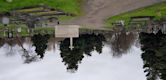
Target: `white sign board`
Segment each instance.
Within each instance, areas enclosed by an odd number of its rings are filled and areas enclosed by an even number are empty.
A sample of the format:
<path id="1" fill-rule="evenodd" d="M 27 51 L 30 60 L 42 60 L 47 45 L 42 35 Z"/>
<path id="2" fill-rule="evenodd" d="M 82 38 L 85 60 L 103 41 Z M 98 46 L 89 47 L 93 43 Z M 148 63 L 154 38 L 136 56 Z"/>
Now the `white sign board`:
<path id="1" fill-rule="evenodd" d="M 56 25 L 55 28 L 55 37 L 67 38 L 72 37 L 79 37 L 79 27 L 81 26 L 77 25 Z"/>

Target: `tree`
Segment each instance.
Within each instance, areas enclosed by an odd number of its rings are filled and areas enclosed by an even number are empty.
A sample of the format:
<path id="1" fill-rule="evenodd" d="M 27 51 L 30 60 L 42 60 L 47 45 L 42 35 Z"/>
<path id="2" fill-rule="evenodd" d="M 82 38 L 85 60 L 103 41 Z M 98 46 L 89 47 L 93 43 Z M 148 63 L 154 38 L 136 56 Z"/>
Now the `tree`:
<path id="1" fill-rule="evenodd" d="M 92 56 L 91 52 L 95 50 L 99 53 L 102 53 L 103 41 L 105 41 L 105 39 L 103 35 L 99 34 L 100 35 L 90 34 L 83 34 L 82 36 L 81 34 L 79 38 L 75 38 L 74 41 L 74 48 L 73 50 L 69 49 L 70 42 L 68 38 L 62 41 L 60 45 L 61 54 L 60 52 L 60 54 L 62 58 L 62 62 L 66 63 L 64 64 L 67 65 L 67 70 L 74 71 L 76 71 L 78 68 L 78 64 L 81 63 L 82 59 L 84 58 L 84 54 L 90 56 Z"/>
<path id="2" fill-rule="evenodd" d="M 45 51 L 47 48 L 48 39 L 50 38 L 50 35 L 46 34 L 47 35 L 36 34 L 38 35 L 34 35 L 32 38 L 33 46 L 37 47 L 36 48 L 35 50 L 38 56 L 39 54 L 40 58 L 43 58 L 45 53 Z"/>
<path id="3" fill-rule="evenodd" d="M 134 43 L 135 40 L 137 35 L 135 33 L 131 32 L 130 32 L 120 31 L 122 32 L 118 32 L 113 35 L 112 40 L 110 45 L 112 50 L 112 53 L 114 57 L 119 57 L 123 55 L 121 54 L 124 54 L 128 52 L 128 51 Z"/>
<path id="4" fill-rule="evenodd" d="M 156 79 L 160 78 L 164 80 L 166 80 L 165 73 L 166 75 L 166 58 L 165 60 L 166 54 L 166 35 L 162 34 L 161 30 L 156 34 L 152 33 L 148 34 L 150 33 L 145 33 L 143 32 L 139 34 L 140 42 L 142 46 L 141 45 L 142 52 L 143 50 L 142 56 L 143 62 L 144 60 L 144 64 L 143 68 L 146 70 L 143 72 L 146 72 L 147 80 L 158 80 Z"/>
<path id="5" fill-rule="evenodd" d="M 4 39 L 0 38 L 0 48 L 5 44 Z"/>

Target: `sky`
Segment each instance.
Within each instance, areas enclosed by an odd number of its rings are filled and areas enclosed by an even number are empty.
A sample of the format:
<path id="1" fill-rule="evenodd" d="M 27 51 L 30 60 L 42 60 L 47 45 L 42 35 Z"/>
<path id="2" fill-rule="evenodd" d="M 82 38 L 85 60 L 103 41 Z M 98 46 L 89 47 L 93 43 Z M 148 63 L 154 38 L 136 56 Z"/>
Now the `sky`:
<path id="1" fill-rule="evenodd" d="M 47 51 L 45 56 L 44 59 L 38 62 L 34 62 L 30 64 L 23 64 L 23 60 L 18 51 L 14 56 L 6 56 L 6 50 L 5 46 L 1 48 L 0 49 L 0 80 L 146 80 L 146 78 L 142 68 L 143 64 L 141 57 L 141 50 L 137 47 L 133 46 L 128 54 L 122 56 L 117 58 L 113 57 L 112 56 L 110 52 L 111 52 L 109 47 L 105 46 L 104 46 L 102 54 L 99 54 L 95 51 L 92 52 L 92 57 L 90 57 L 86 56 L 79 65 L 78 71 L 74 73 L 67 72 L 66 67 L 62 61 L 62 60 L 59 54 L 60 53 L 59 49 L 56 49 L 54 53 L 54 51 Z M 13 50 L 19 50 L 18 46 L 14 46 Z"/>

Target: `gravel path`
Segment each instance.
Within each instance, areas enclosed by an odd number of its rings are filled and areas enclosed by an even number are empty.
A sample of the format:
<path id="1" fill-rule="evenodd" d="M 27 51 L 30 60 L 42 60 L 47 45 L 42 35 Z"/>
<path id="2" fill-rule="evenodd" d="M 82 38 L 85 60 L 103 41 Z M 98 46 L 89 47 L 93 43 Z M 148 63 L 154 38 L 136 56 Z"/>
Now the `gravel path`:
<path id="1" fill-rule="evenodd" d="M 139 8 L 154 4 L 162 1 L 166 1 L 166 0 L 85 0 L 85 3 L 83 9 L 85 13 L 85 15 L 81 17 L 74 20 L 68 21 L 70 22 L 65 22 L 65 24 L 76 24 L 84 26 L 82 27 L 91 28 L 103 28 L 104 26 L 104 20 L 110 17 L 111 16 L 112 16 L 125 12 L 133 10 Z"/>

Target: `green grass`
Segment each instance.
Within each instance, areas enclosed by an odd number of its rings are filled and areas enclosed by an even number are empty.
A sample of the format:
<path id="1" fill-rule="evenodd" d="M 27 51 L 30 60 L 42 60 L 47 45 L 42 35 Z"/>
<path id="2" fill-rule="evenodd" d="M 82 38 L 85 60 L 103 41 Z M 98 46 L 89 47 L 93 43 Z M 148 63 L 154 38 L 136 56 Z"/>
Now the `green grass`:
<path id="1" fill-rule="evenodd" d="M 40 5 L 45 5 L 53 8 L 62 10 L 67 13 L 70 13 L 76 15 L 77 18 L 78 16 L 82 15 L 81 9 L 82 1 L 84 0 L 13 0 L 13 2 L 9 3 L 4 0 L 0 0 L 0 14 L 2 13 L 9 12 L 13 10 L 20 9 L 26 7 L 30 7 Z M 39 27 L 34 29 L 34 33 L 32 34 L 37 34 L 39 33 L 44 34 L 48 33 L 49 34 L 54 34 L 55 31 L 53 27 Z M 21 26 L 22 32 L 18 34 L 20 34 L 20 36 L 27 36 L 29 35 L 28 31 L 28 27 L 25 25 L 19 25 L 20 28 Z M 67 20 L 74 18 L 75 17 L 69 16 L 58 16 L 58 18 L 60 21 Z M 2 31 L 6 28 L 1 24 L 0 25 L 0 37 L 3 37 L 4 32 Z M 8 24 L 8 29 L 10 30 L 14 30 L 16 29 L 16 25 L 10 24 L 9 26 Z M 16 32 L 14 32 L 14 35 L 16 35 Z M 38 8 L 37 9 L 38 11 Z"/>
<path id="2" fill-rule="evenodd" d="M 44 34 L 54 34 L 55 32 L 55 28 L 53 27 L 39 27 L 34 29 L 34 34 L 39 34 L 37 33 Z"/>
<path id="3" fill-rule="evenodd" d="M 54 34 L 55 32 L 55 28 L 53 27 L 38 27 L 33 29 L 33 33 L 31 34 L 40 34 L 38 33 L 43 34 Z M 11 31 L 13 30 L 13 33 L 15 37 L 16 35 L 16 25 L 11 24 L 6 27 L 4 27 L 1 23 L 0 26 L 0 37 L 4 37 L 4 33 L 3 30 L 8 28 L 10 32 Z M 25 25 L 19 25 L 20 28 L 21 26 L 21 32 L 18 34 L 23 37 L 24 35 L 24 37 L 29 36 L 28 29 L 29 28 Z M 6 35 L 7 37 L 7 33 L 6 31 Z"/>
<path id="4" fill-rule="evenodd" d="M 131 17 L 138 16 L 153 16 L 156 18 L 154 19 L 159 19 L 163 17 L 166 17 L 166 2 L 162 2 L 164 3 L 160 3 L 153 5 L 143 8 L 142 8 L 132 11 L 120 14 L 121 15 L 118 15 L 111 17 L 110 18 L 106 20 L 106 26 L 110 28 L 114 27 L 113 26 L 112 23 L 113 23 L 120 20 L 124 20 L 127 28 Z"/>
<path id="5" fill-rule="evenodd" d="M 0 37 L 4 36 L 4 32 L 3 32 L 5 29 L 11 31 L 13 31 L 14 37 L 16 34 L 16 25 L 11 24 L 6 27 L 4 27 L 1 23 L 0 26 Z M 27 28 L 28 29 L 25 25 L 19 25 L 20 28 L 21 26 L 21 32 L 19 33 L 21 37 L 22 36 L 28 36 L 29 35 L 28 32 Z M 7 31 L 6 34 L 7 36 Z"/>
<path id="6" fill-rule="evenodd" d="M 26 7 L 40 5 L 46 5 L 50 7 L 52 7 L 58 9 L 64 10 L 65 12 L 72 13 L 78 15 L 81 13 L 81 8 L 80 10 L 81 6 L 80 7 L 81 3 L 82 0 L 13 0 L 13 2 L 9 3 L 4 0 L 0 0 L 0 13 L 4 12 L 8 12 L 12 10 Z"/>

